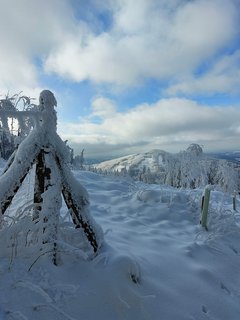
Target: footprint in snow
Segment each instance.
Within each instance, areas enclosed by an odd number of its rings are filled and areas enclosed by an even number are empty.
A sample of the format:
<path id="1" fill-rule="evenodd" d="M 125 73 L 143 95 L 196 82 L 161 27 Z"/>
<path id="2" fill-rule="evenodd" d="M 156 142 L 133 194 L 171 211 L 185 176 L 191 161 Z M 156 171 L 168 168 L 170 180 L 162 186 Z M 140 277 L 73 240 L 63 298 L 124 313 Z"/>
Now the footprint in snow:
<path id="1" fill-rule="evenodd" d="M 232 246 L 230 246 L 230 248 L 234 253 L 238 255 L 238 250 L 236 249 Z"/>
<path id="2" fill-rule="evenodd" d="M 206 306 L 204 305 L 202 305 L 202 312 L 206 314 L 208 313 L 208 310 Z"/>
<path id="3" fill-rule="evenodd" d="M 221 284 L 221 289 L 225 291 L 226 291 L 230 296 L 231 292 L 221 281 L 220 286 Z"/>

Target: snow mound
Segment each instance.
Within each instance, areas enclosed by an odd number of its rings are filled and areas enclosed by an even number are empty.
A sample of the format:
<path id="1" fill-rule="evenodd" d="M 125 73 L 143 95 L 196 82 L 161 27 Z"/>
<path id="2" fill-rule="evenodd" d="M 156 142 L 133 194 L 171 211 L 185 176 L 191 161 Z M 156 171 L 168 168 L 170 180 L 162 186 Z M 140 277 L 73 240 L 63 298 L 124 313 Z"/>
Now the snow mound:
<path id="1" fill-rule="evenodd" d="M 157 202 L 161 201 L 161 193 L 159 191 L 153 190 L 141 190 L 137 192 L 137 199 L 144 202 Z"/>

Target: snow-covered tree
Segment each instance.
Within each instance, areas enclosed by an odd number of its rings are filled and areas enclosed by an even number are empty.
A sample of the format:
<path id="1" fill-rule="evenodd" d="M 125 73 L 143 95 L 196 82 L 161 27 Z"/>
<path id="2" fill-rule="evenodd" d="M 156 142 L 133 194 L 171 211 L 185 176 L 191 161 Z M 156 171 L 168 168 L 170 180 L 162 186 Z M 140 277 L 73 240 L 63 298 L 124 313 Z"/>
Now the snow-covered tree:
<path id="1" fill-rule="evenodd" d="M 206 171 L 204 166 L 203 165 L 204 161 L 203 157 L 203 153 L 202 149 L 199 145 L 195 144 L 191 144 L 187 149 L 187 150 L 179 153 L 178 158 L 180 162 L 180 184 L 182 187 L 189 188 L 195 188 L 201 185 L 205 185 L 207 182 Z"/>
<path id="2" fill-rule="evenodd" d="M 1 99 L 0 100 L 0 156 L 7 160 L 11 154 L 12 154 L 15 148 L 29 133 L 32 129 L 34 125 L 34 117 L 29 115 L 27 117 L 25 112 L 18 112 L 21 111 L 38 111 L 38 106 L 32 103 L 30 98 L 24 96 L 18 95 L 10 96 L 8 95 Z"/>
<path id="3" fill-rule="evenodd" d="M 73 165 L 74 169 L 83 170 L 84 168 L 84 161 L 85 163 L 84 154 L 84 150 L 83 148 L 80 155 L 76 155 L 73 159 Z"/>
<path id="4" fill-rule="evenodd" d="M 226 160 L 219 160 L 217 165 L 217 169 L 216 174 L 214 178 L 214 184 L 220 187 L 225 191 L 229 191 L 233 192 L 234 190 L 238 190 L 239 186 L 239 172 L 235 166 L 234 163 L 232 163 Z"/>

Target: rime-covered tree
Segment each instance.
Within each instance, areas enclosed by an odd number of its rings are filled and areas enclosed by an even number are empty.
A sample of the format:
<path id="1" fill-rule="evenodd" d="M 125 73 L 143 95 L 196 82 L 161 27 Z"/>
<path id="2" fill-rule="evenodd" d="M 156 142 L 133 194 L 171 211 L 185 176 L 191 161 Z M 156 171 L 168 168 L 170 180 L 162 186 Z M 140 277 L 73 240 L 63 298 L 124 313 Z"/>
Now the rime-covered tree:
<path id="1" fill-rule="evenodd" d="M 80 155 L 76 155 L 73 159 L 73 166 L 75 169 L 82 170 L 84 169 L 84 161 L 85 163 L 84 154 L 84 150 L 83 148 Z"/>
<path id="2" fill-rule="evenodd" d="M 13 152 L 17 145 L 27 136 L 34 126 L 34 117 L 25 115 L 24 111 L 38 111 L 38 106 L 32 103 L 30 97 L 18 95 L 10 96 L 8 95 L 1 99 L 0 100 L 0 156 L 5 159 L 8 159 Z M 23 111 L 23 112 L 18 111 Z"/>

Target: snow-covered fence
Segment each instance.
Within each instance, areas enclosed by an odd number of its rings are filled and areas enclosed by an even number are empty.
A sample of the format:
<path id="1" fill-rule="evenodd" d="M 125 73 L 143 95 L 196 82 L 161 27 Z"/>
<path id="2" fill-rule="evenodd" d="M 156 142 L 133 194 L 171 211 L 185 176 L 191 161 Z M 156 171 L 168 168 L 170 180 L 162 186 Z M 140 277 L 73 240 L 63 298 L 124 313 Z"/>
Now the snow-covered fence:
<path id="1" fill-rule="evenodd" d="M 89 204 L 89 199 L 88 194 L 84 187 L 75 179 L 68 165 L 69 159 L 69 151 L 66 145 L 57 134 L 56 129 L 57 120 L 54 108 L 57 103 L 53 94 L 48 90 L 43 90 L 40 95 L 38 111 L 26 111 L 22 113 L 21 117 L 28 116 L 34 116 L 35 121 L 35 125 L 33 129 L 29 134 L 20 144 L 16 151 L 9 160 L 5 170 L 0 178 L 0 215 L 3 215 L 11 204 L 13 199 L 31 168 L 36 164 L 34 195 L 34 208 L 32 216 L 33 224 L 41 226 L 39 229 L 38 241 L 42 251 L 45 247 L 47 252 L 51 252 L 54 264 L 58 265 L 58 222 L 61 205 L 61 192 L 66 203 L 73 222 L 80 233 L 81 238 L 85 240 L 85 246 L 91 251 L 91 255 L 97 254 L 103 240 L 103 235 L 101 227 L 96 223 L 90 215 L 88 208 Z"/>

